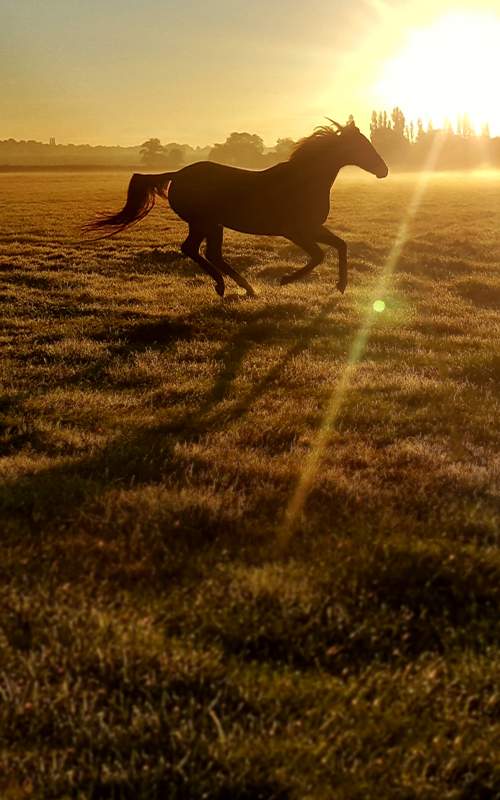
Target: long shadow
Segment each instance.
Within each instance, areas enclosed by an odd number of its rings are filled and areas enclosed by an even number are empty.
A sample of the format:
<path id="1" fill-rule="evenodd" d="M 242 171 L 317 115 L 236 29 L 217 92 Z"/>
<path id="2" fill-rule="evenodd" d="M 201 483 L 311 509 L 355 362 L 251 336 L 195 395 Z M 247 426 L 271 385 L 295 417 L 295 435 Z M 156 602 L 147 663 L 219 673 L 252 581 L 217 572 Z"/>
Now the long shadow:
<path id="1" fill-rule="evenodd" d="M 247 253 L 245 247 L 232 246 L 226 242 L 224 248 L 225 257 L 233 267 L 243 274 L 252 271 L 264 282 L 273 282 L 296 266 L 297 259 L 305 264 L 307 259 L 302 249 L 277 237 L 271 239 L 272 244 L 259 247 L 254 242 L 251 255 Z M 173 274 L 188 278 L 199 277 L 202 281 L 207 279 L 198 267 L 178 249 L 168 249 L 152 247 L 128 254 L 111 252 L 110 257 L 118 259 L 114 268 L 117 272 L 124 273 L 157 274 Z M 269 264 L 269 252 L 272 252 L 272 261 L 278 262 Z M 182 236 L 179 240 L 179 249 L 181 242 Z"/>
<path id="2" fill-rule="evenodd" d="M 128 348 L 140 349 L 146 346 L 156 345 L 163 347 L 174 342 L 181 341 L 190 341 L 193 337 L 193 328 L 191 323 L 177 319 L 172 321 L 165 319 L 165 320 L 145 322 L 129 327 L 125 333 L 125 341 Z M 104 338 L 109 341 L 109 333 Z M 99 335 L 93 337 L 99 339 Z"/>
<path id="3" fill-rule="evenodd" d="M 260 281 L 263 282 L 272 283 L 276 282 L 286 274 L 298 267 L 297 263 L 291 261 L 290 263 L 278 265 L 268 266 L 259 270 L 257 274 Z M 314 283 L 319 281 L 320 277 L 316 271 L 308 275 L 301 278 L 301 283 L 304 284 Z"/>
<path id="4" fill-rule="evenodd" d="M 477 280 L 471 280 L 458 286 L 454 289 L 462 298 L 469 301 L 478 308 L 483 309 L 493 309 L 498 310 L 500 307 L 500 287 L 488 285 Z"/>
<path id="5" fill-rule="evenodd" d="M 195 267 L 192 263 L 179 249 L 163 250 L 156 247 L 140 251 L 126 258 L 121 260 L 120 267 L 121 272 L 124 264 L 126 269 L 131 272 L 152 272 L 173 271 L 181 273 L 187 273 L 192 271 L 187 269 L 187 267 Z"/>
<path id="6" fill-rule="evenodd" d="M 285 334 L 294 335 L 295 342 L 275 365 L 269 368 L 264 376 L 241 398 L 235 403 L 232 409 L 217 410 L 217 408 L 230 393 L 232 383 L 236 377 L 243 361 L 254 345 L 278 340 L 276 334 L 269 326 L 269 309 L 251 314 L 252 322 L 248 323 L 216 354 L 215 359 L 222 361 L 223 365 L 207 398 L 198 408 L 161 426 L 164 432 L 177 433 L 188 427 L 192 430 L 191 440 L 195 439 L 212 429 L 219 430 L 230 421 L 234 421 L 242 417 L 258 399 L 260 399 L 293 359 L 309 348 L 312 339 L 318 334 L 318 329 L 338 303 L 336 297 L 324 305 L 321 310 L 308 324 L 299 326 L 291 324 L 284 329 L 281 323 L 279 341 L 283 340 Z M 345 337 L 345 327 L 330 327 L 330 332 Z"/>
<path id="7" fill-rule="evenodd" d="M 197 408 L 182 413 L 165 422 L 142 431 L 136 430 L 106 446 L 95 455 L 87 456 L 69 465 L 50 467 L 35 474 L 4 482 L 0 490 L 0 514 L 22 516 L 32 523 L 33 530 L 40 530 L 40 519 L 50 520 L 54 513 L 72 516 L 78 505 L 91 497 L 97 497 L 107 491 L 111 484 L 128 486 L 133 478 L 137 483 L 163 482 L 166 475 L 174 476 L 180 465 L 174 449 L 180 434 L 185 442 L 193 442 L 212 430 L 221 430 L 231 421 L 237 420 L 244 416 L 256 401 L 261 398 L 290 362 L 308 348 L 318 331 L 338 302 L 336 298 L 326 303 L 315 317 L 304 325 L 291 322 L 284 326 L 281 319 L 278 340 L 282 341 L 293 336 L 294 342 L 275 365 L 269 368 L 265 375 L 229 410 L 218 408 L 228 395 L 245 357 L 257 343 L 277 340 L 276 330 L 269 324 L 273 311 L 272 307 L 245 314 L 238 331 L 213 357 L 223 364 L 209 393 Z M 140 348 L 146 341 L 157 341 L 161 332 L 165 330 L 165 323 L 147 324 L 138 327 L 131 338 L 134 346 Z M 189 319 L 173 329 L 181 339 L 189 335 Z M 346 328 L 328 329 L 331 334 L 346 335 Z M 298 313 L 302 308 L 293 304 L 286 310 L 290 313 Z M 274 310 L 284 312 L 282 304 Z M 199 311 L 191 315 L 199 319 Z"/>

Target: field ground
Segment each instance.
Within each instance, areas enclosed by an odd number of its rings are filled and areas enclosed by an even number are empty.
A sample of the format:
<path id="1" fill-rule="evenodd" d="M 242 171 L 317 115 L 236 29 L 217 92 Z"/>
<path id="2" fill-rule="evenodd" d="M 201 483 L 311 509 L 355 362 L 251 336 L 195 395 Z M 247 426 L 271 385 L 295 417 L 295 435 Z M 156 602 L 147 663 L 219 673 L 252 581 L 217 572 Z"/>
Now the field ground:
<path id="1" fill-rule="evenodd" d="M 213 282 L 178 252 L 186 226 L 161 205 L 129 233 L 100 242 L 82 242 L 77 228 L 97 211 L 122 208 L 128 180 L 125 174 L 0 174 L 1 372 L 0 415 L 0 795 L 4 798 L 213 798 L 217 800 L 413 800 L 493 800 L 500 797 L 500 315 L 500 177 L 496 174 L 434 176 L 423 186 L 418 177 L 342 175 L 334 188 L 330 227 L 349 242 L 350 281 L 344 297 L 335 291 L 337 268 L 335 252 L 304 282 L 280 288 L 278 278 L 304 263 L 304 255 L 284 241 L 227 234 L 225 253 L 259 293 L 250 301 L 228 280 L 224 300 L 213 292 Z M 386 303 L 380 314 L 372 309 L 376 299 Z"/>

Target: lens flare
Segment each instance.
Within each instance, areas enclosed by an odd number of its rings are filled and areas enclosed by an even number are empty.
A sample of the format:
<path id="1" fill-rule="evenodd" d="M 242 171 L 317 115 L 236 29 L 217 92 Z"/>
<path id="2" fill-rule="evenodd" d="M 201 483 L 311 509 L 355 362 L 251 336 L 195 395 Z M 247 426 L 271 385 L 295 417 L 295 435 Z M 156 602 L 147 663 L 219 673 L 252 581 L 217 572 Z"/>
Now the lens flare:
<path id="1" fill-rule="evenodd" d="M 378 298 L 387 295 L 387 285 L 394 272 L 410 234 L 411 227 L 422 201 L 431 175 L 437 161 L 443 140 L 436 136 L 425 169 L 421 174 L 413 194 L 400 225 L 393 245 L 372 296 L 365 315 L 349 353 L 346 364 L 337 384 L 333 389 L 313 446 L 308 455 L 300 474 L 294 491 L 290 499 L 282 521 L 278 529 L 278 537 L 282 546 L 286 546 L 300 517 L 327 446 L 331 431 L 337 420 L 346 395 L 370 337 L 371 330 L 379 313 L 385 309 L 385 303 Z"/>

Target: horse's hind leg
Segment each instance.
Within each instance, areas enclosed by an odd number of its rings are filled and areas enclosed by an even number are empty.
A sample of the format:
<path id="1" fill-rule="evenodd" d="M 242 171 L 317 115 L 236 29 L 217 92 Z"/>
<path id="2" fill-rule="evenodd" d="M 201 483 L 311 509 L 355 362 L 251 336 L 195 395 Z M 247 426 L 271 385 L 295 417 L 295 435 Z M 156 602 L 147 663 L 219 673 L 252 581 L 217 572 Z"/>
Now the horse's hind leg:
<path id="1" fill-rule="evenodd" d="M 223 277 L 217 269 L 204 258 L 200 255 L 199 250 L 201 243 L 205 237 L 205 233 L 199 229 L 190 225 L 189 230 L 189 235 L 182 245 L 181 248 L 182 253 L 190 258 L 196 263 L 216 281 L 215 291 L 222 297 L 224 295 L 225 287 Z"/>
<path id="2" fill-rule="evenodd" d="M 207 259 L 223 273 L 233 279 L 238 285 L 246 290 L 247 296 L 254 297 L 255 292 L 249 283 L 230 265 L 225 261 L 222 255 L 223 226 L 216 226 L 207 234 L 207 248 L 206 253 Z"/>

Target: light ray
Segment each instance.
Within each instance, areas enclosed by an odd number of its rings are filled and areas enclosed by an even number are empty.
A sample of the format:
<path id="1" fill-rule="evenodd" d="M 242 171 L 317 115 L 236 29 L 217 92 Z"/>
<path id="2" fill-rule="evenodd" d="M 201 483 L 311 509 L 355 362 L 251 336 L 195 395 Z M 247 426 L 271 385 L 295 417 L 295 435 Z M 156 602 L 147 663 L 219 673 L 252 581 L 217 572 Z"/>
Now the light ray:
<path id="1" fill-rule="evenodd" d="M 421 173 L 396 236 L 393 246 L 374 289 L 364 318 L 348 355 L 347 362 L 338 382 L 333 389 L 313 446 L 309 453 L 285 512 L 283 520 L 278 529 L 278 538 L 282 547 L 288 542 L 301 515 L 327 446 L 330 434 L 337 420 L 346 395 L 370 337 L 371 329 L 380 312 L 378 304 L 387 293 L 388 283 L 396 268 L 406 243 L 410 237 L 411 227 L 422 201 L 445 138 L 436 135 L 424 169 Z"/>

